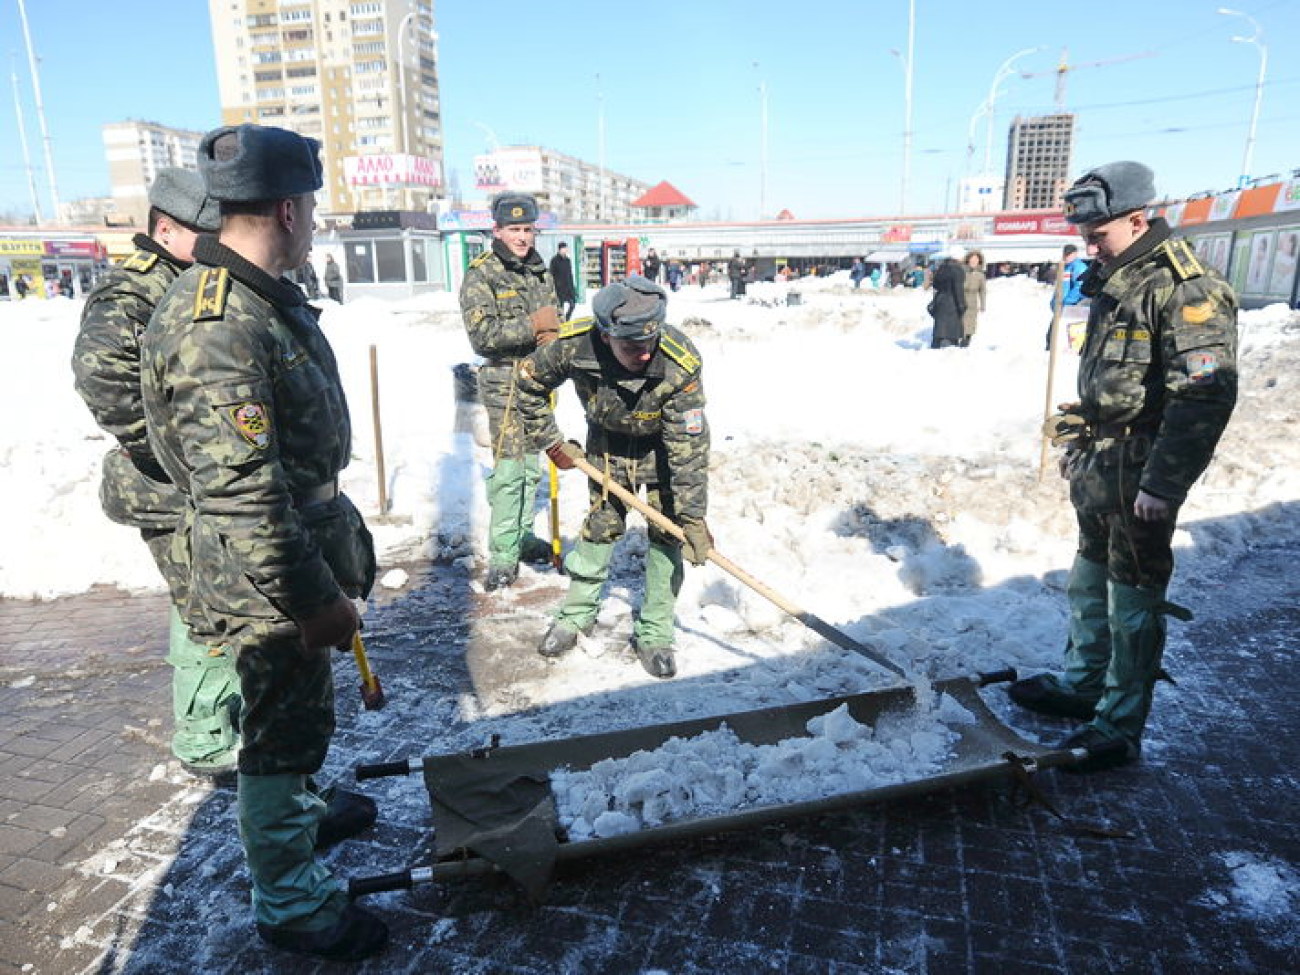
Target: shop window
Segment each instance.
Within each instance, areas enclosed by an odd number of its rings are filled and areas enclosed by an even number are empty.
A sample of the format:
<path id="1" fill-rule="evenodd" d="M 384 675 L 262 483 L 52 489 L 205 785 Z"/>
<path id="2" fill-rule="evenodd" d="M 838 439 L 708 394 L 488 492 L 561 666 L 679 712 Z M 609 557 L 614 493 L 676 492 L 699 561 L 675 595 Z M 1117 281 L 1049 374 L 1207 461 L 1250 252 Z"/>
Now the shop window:
<path id="1" fill-rule="evenodd" d="M 411 240 L 412 276 L 413 282 L 425 282 L 429 280 L 426 258 L 426 241 L 422 240 Z"/>
<path id="2" fill-rule="evenodd" d="M 383 283 L 400 282 L 406 281 L 406 274 L 403 241 L 399 240 L 379 240 L 374 242 L 375 248 L 376 263 L 378 268 L 378 280 Z"/>
<path id="3" fill-rule="evenodd" d="M 347 281 L 351 283 L 374 283 L 375 279 L 372 243 L 367 241 L 349 242 L 346 252 L 346 271 Z"/>

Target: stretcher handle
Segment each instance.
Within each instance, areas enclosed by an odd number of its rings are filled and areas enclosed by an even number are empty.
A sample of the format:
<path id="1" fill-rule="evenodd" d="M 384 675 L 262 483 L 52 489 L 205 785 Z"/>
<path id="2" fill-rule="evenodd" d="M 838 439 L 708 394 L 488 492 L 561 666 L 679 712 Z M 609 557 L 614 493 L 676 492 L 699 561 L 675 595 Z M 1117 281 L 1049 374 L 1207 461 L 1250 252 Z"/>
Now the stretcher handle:
<path id="1" fill-rule="evenodd" d="M 1018 678 L 1018 672 L 1013 666 L 1004 669 L 987 673 L 977 673 L 973 679 L 977 687 L 984 687 L 990 684 L 1009 682 L 1015 682 Z"/>
<path id="2" fill-rule="evenodd" d="M 413 768 L 413 763 L 409 760 L 393 762 L 357 765 L 355 769 L 355 776 L 357 781 L 390 776 L 402 776 L 410 774 L 418 769 L 418 763 Z"/>
<path id="3" fill-rule="evenodd" d="M 393 873 L 350 879 L 348 885 L 348 896 L 353 899 L 371 894 L 407 889 L 411 889 L 415 883 L 410 869 Z"/>

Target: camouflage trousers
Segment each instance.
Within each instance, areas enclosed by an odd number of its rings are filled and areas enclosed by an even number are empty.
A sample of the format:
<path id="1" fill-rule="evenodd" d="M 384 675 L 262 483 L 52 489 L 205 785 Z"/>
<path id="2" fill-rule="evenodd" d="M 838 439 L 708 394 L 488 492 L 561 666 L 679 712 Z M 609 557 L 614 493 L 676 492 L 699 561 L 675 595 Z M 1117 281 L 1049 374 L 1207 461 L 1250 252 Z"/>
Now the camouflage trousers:
<path id="1" fill-rule="evenodd" d="M 598 482 L 588 481 L 590 508 L 582 527 L 581 536 L 585 540 L 598 543 L 610 543 L 620 538 L 625 531 L 628 506 L 618 498 L 608 493 Z M 638 466 L 621 457 L 607 455 L 602 458 L 592 458 L 592 462 L 610 476 L 613 481 L 634 493 L 641 486 L 645 486 L 647 503 L 670 520 L 677 522 L 675 500 L 670 490 L 656 483 L 645 483 L 639 475 Z M 653 525 L 648 525 L 648 535 L 651 542 L 666 548 L 678 548 L 680 544 L 677 539 Z"/>
<path id="2" fill-rule="evenodd" d="M 514 384 L 514 363 L 506 363 L 499 365 L 485 363 L 478 370 L 479 397 L 487 413 L 494 461 L 507 460 L 520 460 L 537 452 L 528 445 L 518 405 L 518 399 Z"/>
<path id="3" fill-rule="evenodd" d="M 1152 522 L 1138 519 L 1131 510 L 1104 514 L 1088 514 L 1076 510 L 1079 529 L 1078 554 L 1085 560 L 1107 566 L 1107 577 L 1113 582 L 1139 588 L 1163 591 L 1169 583 L 1174 567 L 1172 539 L 1176 526 L 1176 508 L 1167 519 Z"/>

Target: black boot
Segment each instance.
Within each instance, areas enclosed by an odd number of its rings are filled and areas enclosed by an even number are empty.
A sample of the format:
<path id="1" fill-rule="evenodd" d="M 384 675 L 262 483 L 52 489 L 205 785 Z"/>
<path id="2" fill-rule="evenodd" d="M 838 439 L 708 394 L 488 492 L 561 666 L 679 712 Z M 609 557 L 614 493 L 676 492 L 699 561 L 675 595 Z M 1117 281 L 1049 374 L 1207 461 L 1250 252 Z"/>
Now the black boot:
<path id="1" fill-rule="evenodd" d="M 1138 752 L 1123 739 L 1110 736 L 1089 723 L 1081 727 L 1061 741 L 1056 747 L 1063 750 L 1086 749 L 1087 757 L 1071 765 L 1061 766 L 1062 771 L 1073 773 L 1088 773 L 1107 770 L 1129 764 L 1136 760 Z"/>
<path id="2" fill-rule="evenodd" d="M 674 649 L 671 645 L 655 647 L 643 646 L 638 642 L 635 647 L 639 659 L 644 669 L 653 676 L 662 679 L 669 679 L 675 676 L 676 672 Z"/>
<path id="3" fill-rule="evenodd" d="M 378 918 L 354 904 L 348 903 L 335 926 L 320 931 L 301 931 L 276 927 L 259 923 L 257 929 L 259 936 L 269 944 L 286 951 L 316 956 L 337 961 L 357 961 L 378 953 L 385 947 L 388 937 L 388 926 Z"/>
<path id="4" fill-rule="evenodd" d="M 320 794 L 327 803 L 327 809 L 318 826 L 315 849 L 322 850 L 360 833 L 374 824 L 377 818 L 377 805 L 373 800 L 362 794 L 331 787 Z"/>
<path id="5" fill-rule="evenodd" d="M 518 564 L 513 565 L 496 565 L 490 566 L 485 576 L 484 583 L 485 590 L 489 592 L 510 587 L 518 577 Z"/>
<path id="6" fill-rule="evenodd" d="M 1090 721 L 1094 715 L 1096 702 L 1090 701 L 1062 687 L 1060 681 L 1050 674 L 1041 674 L 1016 681 L 1008 687 L 1007 692 L 1012 701 L 1024 708 L 1044 715 Z"/>

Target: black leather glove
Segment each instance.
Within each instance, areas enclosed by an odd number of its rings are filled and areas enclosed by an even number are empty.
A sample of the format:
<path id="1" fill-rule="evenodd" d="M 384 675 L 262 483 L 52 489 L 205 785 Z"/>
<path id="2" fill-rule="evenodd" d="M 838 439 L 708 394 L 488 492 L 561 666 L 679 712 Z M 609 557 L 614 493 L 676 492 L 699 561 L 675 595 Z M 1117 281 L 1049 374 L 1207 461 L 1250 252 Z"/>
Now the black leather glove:
<path id="1" fill-rule="evenodd" d="M 682 520 L 681 527 L 684 535 L 682 551 L 687 560 L 697 566 L 704 565 L 713 546 L 713 538 L 704 519 L 695 520 Z"/>

